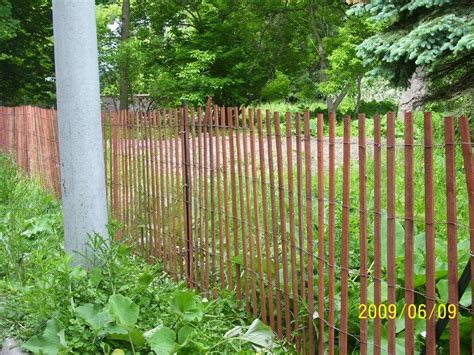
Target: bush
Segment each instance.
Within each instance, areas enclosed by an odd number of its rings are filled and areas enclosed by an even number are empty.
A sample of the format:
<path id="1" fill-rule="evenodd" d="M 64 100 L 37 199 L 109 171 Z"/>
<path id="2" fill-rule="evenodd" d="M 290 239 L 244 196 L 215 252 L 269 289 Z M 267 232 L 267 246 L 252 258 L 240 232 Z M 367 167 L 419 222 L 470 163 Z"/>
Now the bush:
<path id="1" fill-rule="evenodd" d="M 280 72 L 276 72 L 276 77 L 268 82 L 262 89 L 262 94 L 263 99 L 270 101 L 275 100 L 282 100 L 287 99 L 290 93 L 290 81 L 288 76 Z"/>
<path id="2" fill-rule="evenodd" d="M 396 112 L 397 110 L 397 104 L 391 101 L 370 101 L 368 102 L 362 101 L 360 105 L 360 112 L 364 113 L 368 116 L 373 116 L 377 113 L 381 114 L 385 114 L 388 112 Z"/>

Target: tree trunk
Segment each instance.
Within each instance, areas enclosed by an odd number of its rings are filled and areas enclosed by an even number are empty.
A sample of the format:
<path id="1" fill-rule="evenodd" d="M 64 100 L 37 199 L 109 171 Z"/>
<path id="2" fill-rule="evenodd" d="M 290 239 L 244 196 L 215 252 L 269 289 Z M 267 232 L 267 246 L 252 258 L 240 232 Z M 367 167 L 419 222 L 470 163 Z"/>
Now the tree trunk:
<path id="1" fill-rule="evenodd" d="M 327 96 L 326 101 L 328 113 L 332 112 L 336 112 L 339 106 L 342 101 L 346 96 L 349 90 L 350 86 L 350 82 L 348 82 L 341 91 L 336 97 L 331 96 Z"/>
<path id="2" fill-rule="evenodd" d="M 417 110 L 423 109 L 423 98 L 426 94 L 427 90 L 427 86 L 425 78 L 426 76 L 426 72 L 424 68 L 418 67 L 412 76 L 409 82 L 409 85 L 402 94 L 399 103 L 399 109 L 398 116 L 400 117 L 405 112 L 411 112 Z"/>
<path id="3" fill-rule="evenodd" d="M 126 55 L 124 59 L 120 63 L 119 67 L 120 81 L 120 110 L 127 110 L 129 105 L 129 90 L 128 67 L 128 55 Z M 123 0 L 122 9 L 122 18 L 121 39 L 122 45 L 129 39 L 130 33 L 130 0 Z"/>
<path id="4" fill-rule="evenodd" d="M 327 97 L 326 100 L 327 109 L 328 113 L 336 111 L 337 107 L 335 107 L 334 102 L 332 98 L 333 97 Z"/>

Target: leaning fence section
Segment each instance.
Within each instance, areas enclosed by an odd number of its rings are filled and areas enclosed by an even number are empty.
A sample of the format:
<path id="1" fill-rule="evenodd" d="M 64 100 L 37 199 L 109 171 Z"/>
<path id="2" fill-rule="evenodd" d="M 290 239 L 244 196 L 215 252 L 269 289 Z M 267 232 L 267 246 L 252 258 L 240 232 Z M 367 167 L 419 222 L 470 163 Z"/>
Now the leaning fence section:
<path id="1" fill-rule="evenodd" d="M 39 179 L 43 185 L 54 193 L 59 197 L 60 191 L 59 161 L 58 132 L 56 111 L 53 110 L 27 106 L 21 107 L 0 107 L 0 150 L 10 153 L 18 165 L 31 176 Z"/>
<path id="2" fill-rule="evenodd" d="M 472 317 L 474 229 L 474 161 L 469 120 L 464 118 L 445 117 L 440 125 L 429 112 L 420 117 L 407 112 L 402 121 L 389 112 L 386 117 L 346 116 L 279 113 L 250 108 L 216 106 L 209 101 L 205 108 L 179 108 L 146 113 L 114 112 L 103 117 L 107 191 L 111 216 L 121 225 L 115 238 L 134 242 L 138 250 L 151 260 L 159 259 L 169 274 L 212 298 L 225 289 L 233 292 L 247 311 L 273 327 L 280 338 L 292 342 L 300 353 L 404 353 L 444 351 L 454 355 L 473 351 L 474 330 Z M 0 147 L 12 154 L 19 165 L 58 193 L 59 187 L 56 117 L 54 111 L 24 107 L 20 108 L 0 108 Z"/>

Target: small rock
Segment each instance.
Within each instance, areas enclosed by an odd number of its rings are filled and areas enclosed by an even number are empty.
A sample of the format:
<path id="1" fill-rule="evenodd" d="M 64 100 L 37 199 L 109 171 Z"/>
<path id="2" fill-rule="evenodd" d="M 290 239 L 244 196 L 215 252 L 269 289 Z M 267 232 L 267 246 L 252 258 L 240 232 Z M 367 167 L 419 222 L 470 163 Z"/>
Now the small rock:
<path id="1" fill-rule="evenodd" d="M 7 338 L 3 343 L 2 349 L 1 350 L 0 355 L 27 355 L 28 353 L 23 351 L 20 347 L 17 347 L 17 344 L 15 340 L 11 338 Z"/>

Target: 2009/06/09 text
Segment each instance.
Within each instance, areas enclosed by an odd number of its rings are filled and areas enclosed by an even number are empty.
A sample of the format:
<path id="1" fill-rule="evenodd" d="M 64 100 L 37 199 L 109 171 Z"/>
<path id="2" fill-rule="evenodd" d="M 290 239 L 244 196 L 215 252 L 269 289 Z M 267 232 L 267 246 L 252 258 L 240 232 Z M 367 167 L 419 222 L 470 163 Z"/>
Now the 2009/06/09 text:
<path id="1" fill-rule="evenodd" d="M 430 319 L 434 318 L 438 319 L 442 319 L 446 318 L 453 319 L 457 318 L 458 309 L 456 304 L 445 304 L 441 303 L 439 304 L 435 304 L 428 309 L 425 303 L 417 305 L 413 304 L 405 304 L 401 307 L 396 304 L 359 304 L 359 319 L 390 319 L 403 318 L 407 314 L 409 319 Z"/>

